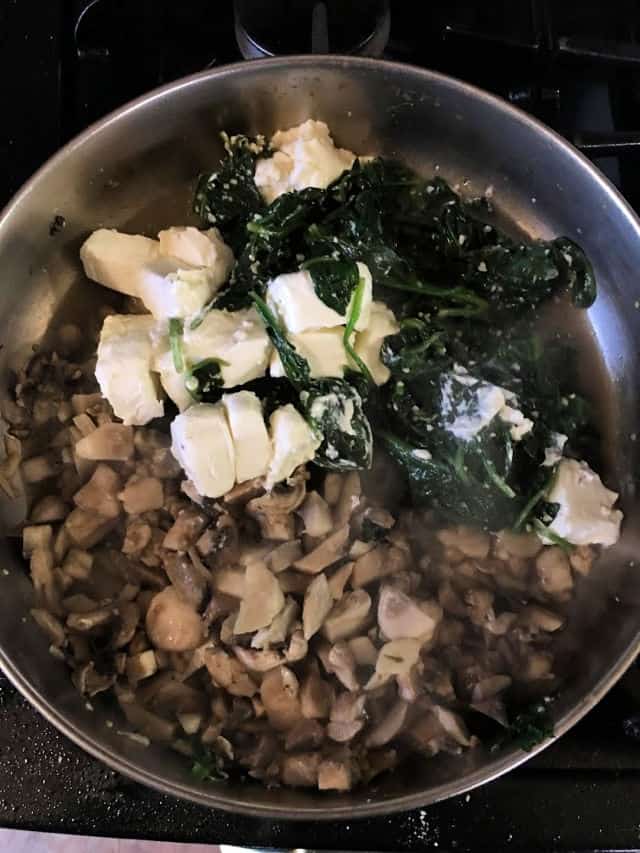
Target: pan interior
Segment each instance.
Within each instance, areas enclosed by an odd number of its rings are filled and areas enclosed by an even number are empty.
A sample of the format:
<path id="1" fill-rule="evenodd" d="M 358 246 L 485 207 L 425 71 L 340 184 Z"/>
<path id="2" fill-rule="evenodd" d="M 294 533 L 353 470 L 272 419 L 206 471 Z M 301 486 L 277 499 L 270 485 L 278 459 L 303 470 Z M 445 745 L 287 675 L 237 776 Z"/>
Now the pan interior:
<path id="1" fill-rule="evenodd" d="M 582 245 L 593 262 L 599 285 L 599 300 L 584 318 L 562 305 L 549 321 L 574 334 L 579 351 L 583 388 L 598 406 L 607 482 L 619 490 L 626 519 L 623 537 L 582 587 L 565 645 L 571 661 L 566 685 L 555 707 L 558 733 L 577 720 L 628 665 L 640 644 L 640 573 L 633 564 L 640 528 L 633 473 L 637 468 L 638 401 L 635 377 L 638 372 L 640 329 L 640 235 L 638 223 L 615 191 L 574 151 L 528 117 L 464 84 L 410 67 L 365 60 L 315 57 L 247 63 L 209 72 L 166 87 L 111 116 L 75 141 L 40 172 L 7 210 L 0 226 L 0 253 L 3 281 L 0 290 L 0 393 L 7 395 L 14 367 L 62 323 L 76 319 L 88 331 L 98 330 L 98 308 L 109 296 L 82 278 L 77 251 L 86 234 L 99 226 L 151 234 L 168 225 L 196 224 L 189 207 L 197 173 L 212 169 L 222 154 L 218 131 L 268 134 L 311 117 L 328 122 L 338 144 L 360 153 L 398 157 L 425 175 L 439 174 L 470 197 L 491 190 L 498 215 L 511 231 L 544 238 L 565 234 Z M 524 753 L 507 749 L 491 754 L 479 749 L 460 757 L 414 763 L 362 790 L 339 796 L 287 790 L 268 790 L 258 785 L 207 786 L 194 781 L 183 758 L 157 747 L 145 748 L 121 738 L 105 726 L 106 714 L 98 702 L 90 713 L 71 685 L 65 667 L 49 655 L 45 639 L 26 616 L 31 602 L 31 589 L 13 538 L 2 539 L 3 594 L 0 598 L 0 662 L 10 677 L 46 716 L 89 751 L 149 785 L 217 807 L 271 816 L 327 818 L 382 813 L 424 804 L 478 785 L 525 759 Z M 4 531 L 19 518 L 23 508 L 19 501 L 1 506 Z M 66 227 L 51 237 L 48 226 L 56 213 L 65 217 Z"/>

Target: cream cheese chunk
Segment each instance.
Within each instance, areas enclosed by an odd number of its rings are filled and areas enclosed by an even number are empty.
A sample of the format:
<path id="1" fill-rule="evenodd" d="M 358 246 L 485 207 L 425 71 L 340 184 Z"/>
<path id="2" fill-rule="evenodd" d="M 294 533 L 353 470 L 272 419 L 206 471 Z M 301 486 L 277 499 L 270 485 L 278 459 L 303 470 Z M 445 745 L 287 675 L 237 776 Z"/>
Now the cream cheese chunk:
<path id="1" fill-rule="evenodd" d="M 271 442 L 264 421 L 261 401 L 254 393 L 247 391 L 240 391 L 235 393 L 223 395 L 221 402 L 225 409 L 235 451 L 235 480 L 239 483 L 265 475 L 270 464 L 272 453 Z"/>
<path id="2" fill-rule="evenodd" d="M 110 403 L 117 417 L 121 418 L 126 425 L 144 425 L 154 418 L 161 417 L 164 412 L 163 402 L 159 397 L 156 379 L 152 371 L 153 352 L 151 334 L 156 321 L 148 315 L 110 315 L 105 318 L 98 346 L 95 374 L 103 395 Z"/>
<path id="3" fill-rule="evenodd" d="M 548 528 L 551 532 L 575 545 L 597 544 L 607 546 L 615 544 L 619 537 L 623 513 L 614 507 L 618 497 L 617 493 L 606 488 L 597 473 L 593 471 L 586 462 L 567 458 L 562 458 L 552 485 L 545 500 L 559 505 L 558 512 Z M 541 530 L 541 538 L 545 537 Z"/>
<path id="4" fill-rule="evenodd" d="M 380 359 L 380 349 L 386 336 L 397 333 L 400 328 L 392 311 L 383 302 L 372 302 L 370 314 L 369 325 L 362 331 L 356 334 L 354 350 L 369 370 L 376 384 L 381 385 L 387 382 L 390 376 L 390 371 Z"/>
<path id="5" fill-rule="evenodd" d="M 203 403 L 194 405 L 176 417 L 171 424 L 172 452 L 199 494 L 206 497 L 217 498 L 229 491 L 235 483 L 235 453 L 233 440 L 223 405 L 219 403 L 214 405 Z"/>
<path id="6" fill-rule="evenodd" d="M 311 378 L 334 377 L 342 377 L 349 360 L 344 345 L 344 326 L 308 331 L 297 334 L 289 334 L 288 341 L 293 344 L 297 352 L 304 357 L 309 365 Z M 278 354 L 274 349 L 270 364 L 270 375 L 274 377 L 284 377 L 284 370 Z"/>
<path id="7" fill-rule="evenodd" d="M 298 466 L 314 459 L 315 451 L 321 443 L 321 437 L 315 433 L 295 408 L 290 403 L 275 410 L 270 419 L 270 432 L 273 449 L 273 455 L 266 478 L 266 486 L 269 490 L 277 483 L 289 477 Z"/>
<path id="8" fill-rule="evenodd" d="M 213 228 L 203 233 L 194 227 L 173 227 L 160 232 L 158 240 L 106 229 L 98 229 L 83 244 L 80 254 L 86 275 L 106 287 L 141 299 L 149 311 L 159 320 L 175 317 L 188 317 L 198 312 L 215 294 L 228 277 L 234 262 L 232 251 L 223 241 L 217 229 Z"/>
<path id="9" fill-rule="evenodd" d="M 272 157 L 257 159 L 254 179 L 268 205 L 277 197 L 287 192 L 303 190 L 308 187 L 325 188 L 354 164 L 355 156 L 352 152 L 335 146 L 327 125 L 323 122 L 310 120 L 287 130 L 279 130 L 271 137 L 270 146 L 276 151 Z"/>
<path id="10" fill-rule="evenodd" d="M 282 274 L 271 280 L 267 288 L 267 303 L 283 323 L 288 333 L 296 334 L 307 331 L 334 327 L 345 324 L 350 314 L 353 299 L 349 304 L 345 313 L 339 313 L 324 303 L 316 293 L 312 277 L 308 271 L 302 270 L 297 272 Z M 363 330 L 367 328 L 370 318 L 372 298 L 372 280 L 367 265 L 357 262 L 360 277 L 364 282 L 361 310 L 355 326 L 356 330 Z"/>

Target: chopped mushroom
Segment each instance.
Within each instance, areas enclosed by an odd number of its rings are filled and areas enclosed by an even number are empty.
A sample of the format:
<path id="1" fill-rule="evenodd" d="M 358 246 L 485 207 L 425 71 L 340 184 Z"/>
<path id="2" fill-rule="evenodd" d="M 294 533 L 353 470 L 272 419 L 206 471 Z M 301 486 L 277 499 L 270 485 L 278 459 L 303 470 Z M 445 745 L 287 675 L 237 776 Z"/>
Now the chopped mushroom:
<path id="1" fill-rule="evenodd" d="M 305 658 L 308 651 L 308 643 L 301 630 L 295 630 L 292 634 L 287 648 L 285 654 L 286 661 L 289 663 L 295 663 Z"/>
<path id="2" fill-rule="evenodd" d="M 319 545 L 313 550 L 300 559 L 295 561 L 293 565 L 298 571 L 310 574 L 317 574 L 334 563 L 344 555 L 349 537 L 349 526 L 345 525 L 329 536 Z"/>
<path id="3" fill-rule="evenodd" d="M 285 751 L 306 750 L 314 750 L 321 746 L 325 736 L 325 730 L 315 719 L 303 719 L 287 732 L 285 740 Z"/>
<path id="4" fill-rule="evenodd" d="M 322 630 L 325 637 L 332 643 L 352 637 L 360 631 L 367 621 L 371 607 L 371 598 L 365 590 L 357 590 L 345 595 L 341 600 L 336 603 L 325 620 Z"/>
<path id="5" fill-rule="evenodd" d="M 152 643 L 157 648 L 172 652 L 180 652 L 194 649 L 203 641 L 203 624 L 199 615 L 178 593 L 173 587 L 169 586 L 154 596 L 147 611 L 145 623 L 147 632 Z"/>
<path id="6" fill-rule="evenodd" d="M 121 513 L 121 507 L 116 495 L 120 488 L 120 478 L 116 472 L 105 464 L 99 464 L 96 468 L 88 482 L 73 496 L 74 504 L 84 510 L 95 513 L 105 518 L 116 518 Z"/>
<path id="7" fill-rule="evenodd" d="M 235 633 L 240 634 L 252 632 L 270 625 L 275 616 L 281 611 L 285 603 L 285 599 L 277 578 L 262 561 L 256 561 L 249 564 L 246 569 L 243 594 L 239 612 L 235 624 Z"/>
<path id="8" fill-rule="evenodd" d="M 201 610 L 209 591 L 210 574 L 201 566 L 194 563 L 187 554 L 170 552 L 164 556 L 164 567 L 168 577 L 177 593 L 197 611 Z"/>
<path id="9" fill-rule="evenodd" d="M 194 545 L 207 523 L 207 517 L 201 510 L 192 507 L 179 509 L 173 525 L 166 534 L 162 543 L 164 548 L 177 551 L 186 551 Z"/>
<path id="10" fill-rule="evenodd" d="M 294 599 L 287 597 L 284 606 L 272 620 L 270 625 L 256 632 L 253 637 L 251 643 L 252 648 L 261 649 L 265 649 L 285 641 L 297 616 L 299 608 Z"/>
<path id="11" fill-rule="evenodd" d="M 265 560 L 271 571 L 277 574 L 287 569 L 297 560 L 303 556 L 300 540 L 296 539 L 283 543 L 272 550 L 266 555 Z"/>
<path id="12" fill-rule="evenodd" d="M 304 480 L 299 478 L 294 480 L 294 484 L 289 487 L 277 487 L 262 496 L 254 498 L 246 504 L 246 511 L 258 521 L 263 537 L 268 540 L 285 541 L 293 539 L 295 531 L 294 513 L 304 500 L 306 488 Z"/>
<path id="13" fill-rule="evenodd" d="M 144 477 L 133 482 L 128 483 L 123 491 L 119 492 L 118 497 L 122 502 L 125 512 L 131 515 L 136 515 L 153 510 L 162 509 L 164 502 L 164 498 L 162 482 L 157 477 Z"/>
<path id="14" fill-rule="evenodd" d="M 228 691 L 232 696 L 251 697 L 257 692 L 258 688 L 240 661 L 236 659 L 222 649 L 216 648 L 207 648 L 204 653 L 205 665 L 216 685 Z"/>
<path id="15" fill-rule="evenodd" d="M 304 753 L 291 754 L 284 757 L 282 764 L 282 778 L 284 783 L 293 787 L 314 787 L 317 785 L 320 762 L 321 757 L 319 752 L 308 752 Z"/>
<path id="16" fill-rule="evenodd" d="M 355 561 L 350 580 L 351 586 L 355 589 L 368 585 L 374 581 L 405 569 L 408 564 L 408 556 L 406 551 L 391 545 L 382 544 L 366 553 Z"/>
<path id="17" fill-rule="evenodd" d="M 364 687 L 365 690 L 371 690 L 385 684 L 391 677 L 408 673 L 418 660 L 421 645 L 419 640 L 411 639 L 399 639 L 387 643 L 379 650 L 375 672 Z"/>
<path id="18" fill-rule="evenodd" d="M 323 646 L 318 649 L 318 654 L 327 672 L 335 675 L 342 685 L 351 691 L 357 691 L 360 687 L 356 674 L 356 664 L 355 659 L 348 645 L 344 642 L 340 642 L 332 646 Z"/>
<path id="19" fill-rule="evenodd" d="M 366 743 L 368 747 L 379 747 L 385 745 L 395 738 L 403 729 L 407 715 L 409 704 L 405 701 L 399 698 L 394 704 L 384 718 L 374 727 L 367 733 Z"/>
<path id="20" fill-rule="evenodd" d="M 66 517 L 65 528 L 71 542 L 79 548 L 88 549 L 99 543 L 117 524 L 117 518 L 106 518 L 94 512 L 77 507 Z"/>
<path id="21" fill-rule="evenodd" d="M 134 455 L 133 427 L 115 423 L 107 423 L 99 427 L 76 443 L 75 451 L 79 458 L 97 461 L 126 461 Z"/>
<path id="22" fill-rule="evenodd" d="M 352 771 L 351 767 L 347 762 L 325 759 L 320 764 L 318 770 L 318 786 L 319 790 L 326 790 L 347 791 L 351 789 L 352 785 Z"/>
<path id="23" fill-rule="evenodd" d="M 32 523 L 40 524 L 48 522 L 62 521 L 68 513 L 68 507 L 60 497 L 55 495 L 49 495 L 40 499 L 33 507 L 30 514 L 30 519 Z"/>
<path id="24" fill-rule="evenodd" d="M 351 471 L 344 475 L 342 482 L 342 486 L 339 498 L 333 510 L 334 525 L 337 527 L 347 524 L 353 514 L 360 504 L 361 494 L 361 483 L 358 471 Z"/>
<path id="25" fill-rule="evenodd" d="M 252 672 L 264 673 L 281 665 L 284 663 L 283 657 L 280 652 L 273 650 L 262 650 L 248 649 L 238 646 L 234 646 L 233 651 L 236 656 L 246 669 Z"/>
<path id="26" fill-rule="evenodd" d="M 432 638 L 436 628 L 442 618 L 442 609 L 434 602 L 423 602 L 429 607 L 424 607 L 400 591 L 391 586 L 386 586 L 381 589 L 379 597 L 377 619 L 381 632 L 387 640 L 392 640 L 404 638 L 420 638 L 425 643 Z"/>
<path id="27" fill-rule="evenodd" d="M 348 640 L 348 645 L 353 656 L 358 666 L 375 666 L 378 655 L 378 650 L 368 636 L 359 636 Z"/>
<path id="28" fill-rule="evenodd" d="M 303 627 L 304 637 L 307 641 L 318 631 L 332 608 L 334 602 L 325 575 L 321 573 L 316 576 L 305 592 L 303 608 Z"/>
<path id="29" fill-rule="evenodd" d="M 569 561 L 563 550 L 559 547 L 554 546 L 543 549 L 536 558 L 535 564 L 542 588 L 546 593 L 560 601 L 565 601 L 569 597 L 573 584 L 573 580 Z"/>
<path id="30" fill-rule="evenodd" d="M 304 501 L 298 509 L 297 513 L 302 519 L 304 523 L 304 530 L 309 536 L 316 537 L 321 537 L 326 535 L 332 530 L 334 525 L 330 508 L 327 502 L 315 491 L 311 491 L 307 495 Z"/>
<path id="31" fill-rule="evenodd" d="M 330 685 L 321 677 L 317 666 L 314 662 L 310 667 L 301 687 L 300 694 L 301 710 L 304 717 L 310 719 L 324 719 L 328 718 L 332 699 L 332 693 Z"/>
<path id="32" fill-rule="evenodd" d="M 334 600 L 337 601 L 343 597 L 344 589 L 352 574 L 354 562 L 347 562 L 334 571 L 328 580 L 329 589 Z"/>
<path id="33" fill-rule="evenodd" d="M 260 689 L 260 696 L 270 723 L 277 731 L 285 731 L 291 729 L 303 719 L 299 694 L 300 693 L 298 680 L 292 671 L 282 666 L 268 672 L 264 677 Z"/>

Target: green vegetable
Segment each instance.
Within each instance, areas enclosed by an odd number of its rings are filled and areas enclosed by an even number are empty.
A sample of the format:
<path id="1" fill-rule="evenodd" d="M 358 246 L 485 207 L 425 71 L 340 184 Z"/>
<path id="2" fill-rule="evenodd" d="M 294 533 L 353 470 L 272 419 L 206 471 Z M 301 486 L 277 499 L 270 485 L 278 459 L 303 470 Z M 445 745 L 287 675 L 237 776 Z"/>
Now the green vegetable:
<path id="1" fill-rule="evenodd" d="M 545 740 L 554 736 L 554 728 L 548 705 L 544 702 L 537 702 L 524 711 L 519 713 L 512 719 L 507 728 L 506 736 L 501 739 L 498 745 L 502 746 L 506 743 L 511 743 L 528 752 Z"/>
<path id="2" fill-rule="evenodd" d="M 276 317 L 266 303 L 256 292 L 250 294 L 255 308 L 263 322 L 273 345 L 277 351 L 283 365 L 285 373 L 291 382 L 296 386 L 303 387 L 310 383 L 310 368 L 305 358 L 299 355 L 295 348 L 288 340 L 284 331 Z"/>
<path id="3" fill-rule="evenodd" d="M 347 353 L 363 375 L 370 382 L 374 381 L 367 366 L 356 352 L 352 343 L 352 336 L 355 332 L 356 326 L 361 314 L 366 282 L 361 276 L 353 294 L 352 306 L 346 323 L 343 338 L 343 343 Z"/>
<path id="4" fill-rule="evenodd" d="M 364 412 L 362 399 L 356 388 L 344 380 L 339 379 L 316 380 L 300 393 L 300 401 L 304 413 L 308 421 L 316 431 L 323 436 L 323 442 L 317 450 L 314 459 L 315 464 L 327 469 L 342 470 L 367 469 L 371 467 L 373 455 L 373 439 L 371 426 Z"/>
<path id="5" fill-rule="evenodd" d="M 220 229 L 225 240 L 236 251 L 244 244 L 246 224 L 253 216 L 263 211 L 265 204 L 254 181 L 255 163 L 264 146 L 241 135 L 230 137 L 223 132 L 221 135 L 227 155 L 223 160 L 218 170 L 208 175 L 201 176 L 197 184 L 194 201 L 194 210 L 207 226 L 216 226 Z"/>
<path id="6" fill-rule="evenodd" d="M 211 752 L 205 748 L 198 742 L 194 745 L 195 755 L 191 770 L 193 776 L 200 782 L 218 782 L 228 780 L 229 776 L 225 769 L 225 762 L 222 756 Z"/>
<path id="7" fill-rule="evenodd" d="M 352 261 L 337 259 L 330 257 L 318 257 L 305 262 L 302 267 L 310 273 L 316 295 L 329 307 L 341 315 L 345 314 L 355 290 L 359 283 L 359 275 L 356 263 Z"/>
<path id="8" fill-rule="evenodd" d="M 228 363 L 220 359 L 211 358 L 207 358 L 198 362 L 187 369 L 185 379 L 185 387 L 195 401 L 201 401 L 204 396 L 217 396 L 216 392 L 223 387 L 224 382 L 221 372 L 221 367 Z"/>
<path id="9" fill-rule="evenodd" d="M 183 321 L 179 318 L 171 318 L 169 321 L 169 337 L 170 345 L 174 367 L 177 373 L 182 373 L 185 368 L 185 362 L 183 352 Z"/>

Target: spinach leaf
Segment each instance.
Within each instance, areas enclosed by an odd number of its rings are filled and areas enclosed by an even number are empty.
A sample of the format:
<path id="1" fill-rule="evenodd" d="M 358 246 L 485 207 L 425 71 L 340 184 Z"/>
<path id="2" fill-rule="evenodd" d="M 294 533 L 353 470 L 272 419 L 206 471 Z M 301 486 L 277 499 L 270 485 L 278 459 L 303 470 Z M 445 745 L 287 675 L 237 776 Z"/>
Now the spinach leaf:
<path id="1" fill-rule="evenodd" d="M 357 266 L 355 262 L 327 256 L 322 256 L 308 260 L 302 265 L 302 269 L 307 270 L 311 276 L 316 294 L 326 305 L 342 315 L 346 313 L 354 291 L 359 282 L 359 275 Z"/>
<path id="2" fill-rule="evenodd" d="M 501 746 L 508 742 L 520 747 L 524 751 L 529 752 L 537 745 L 545 740 L 554 736 L 554 728 L 548 704 L 543 701 L 535 703 L 523 711 L 515 715 L 509 723 L 505 736 L 498 742 L 497 746 Z"/>
<path id="3" fill-rule="evenodd" d="M 285 373 L 294 386 L 303 387 L 310 383 L 310 370 L 308 362 L 298 353 L 293 345 L 289 342 L 283 329 L 276 317 L 267 304 L 257 293 L 251 293 L 253 303 L 281 360 Z"/>
<path id="4" fill-rule="evenodd" d="M 343 343 L 345 350 L 359 370 L 368 381 L 372 383 L 373 379 L 369 370 L 364 362 L 356 352 L 352 342 L 356 327 L 361 314 L 366 284 L 364 278 L 360 277 L 353 294 L 352 303 L 343 334 Z"/>
<path id="5" fill-rule="evenodd" d="M 224 382 L 221 372 L 221 366 L 227 364 L 219 359 L 211 358 L 207 358 L 198 362 L 187 369 L 185 380 L 185 387 L 195 401 L 201 401 L 205 396 L 209 398 L 213 395 L 217 397 L 216 392 L 223 387 Z"/>
<path id="6" fill-rule="evenodd" d="M 300 401 L 304 413 L 308 421 L 317 432 L 323 436 L 323 441 L 316 453 L 314 462 L 321 467 L 337 470 L 369 469 L 372 465 L 373 441 L 371 426 L 364 412 L 362 399 L 356 388 L 344 380 L 339 379 L 316 380 L 300 393 Z"/>
<path id="7" fill-rule="evenodd" d="M 174 368 L 177 373 L 182 373 L 185 368 L 185 363 L 183 351 L 183 320 L 179 318 L 170 318 L 169 323 L 169 338 Z"/>
<path id="8" fill-rule="evenodd" d="M 218 782 L 228 780 L 229 775 L 225 768 L 225 759 L 220 755 L 212 752 L 204 747 L 199 743 L 194 743 L 194 759 L 191 770 L 193 776 L 200 782 Z"/>
<path id="9" fill-rule="evenodd" d="M 194 210 L 207 225 L 219 227 L 225 240 L 237 252 L 244 241 L 244 231 L 246 223 L 266 207 L 254 180 L 255 162 L 258 156 L 265 153 L 263 141 L 252 140 L 243 135 L 231 136 L 221 133 L 227 154 L 217 171 L 200 177 L 195 191 Z"/>

